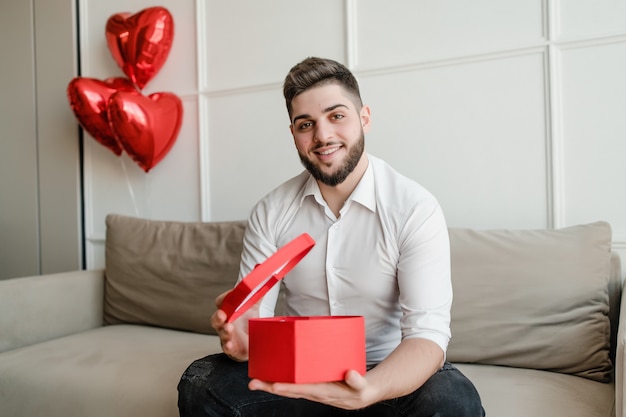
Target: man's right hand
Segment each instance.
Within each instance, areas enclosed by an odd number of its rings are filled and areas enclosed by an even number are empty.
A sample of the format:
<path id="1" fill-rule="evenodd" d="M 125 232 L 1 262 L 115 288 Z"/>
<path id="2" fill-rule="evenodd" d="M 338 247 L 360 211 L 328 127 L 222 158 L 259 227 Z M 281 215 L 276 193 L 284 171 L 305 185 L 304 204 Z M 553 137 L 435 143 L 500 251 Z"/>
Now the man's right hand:
<path id="1" fill-rule="evenodd" d="M 232 323 L 227 323 L 227 314 L 220 308 L 226 295 L 233 290 L 229 290 L 216 298 L 216 305 L 218 309 L 211 318 L 211 322 L 212 326 L 216 331 L 220 339 L 223 352 L 232 359 L 238 361 L 248 361 L 248 319 L 259 317 L 259 302 Z"/>

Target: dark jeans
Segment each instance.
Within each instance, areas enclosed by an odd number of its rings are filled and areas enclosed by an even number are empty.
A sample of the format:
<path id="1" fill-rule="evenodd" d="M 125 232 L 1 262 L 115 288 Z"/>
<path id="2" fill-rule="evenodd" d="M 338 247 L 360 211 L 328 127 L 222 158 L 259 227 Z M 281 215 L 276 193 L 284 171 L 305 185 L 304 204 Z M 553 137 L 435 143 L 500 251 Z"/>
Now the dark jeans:
<path id="1" fill-rule="evenodd" d="M 302 399 L 290 399 L 259 391 L 248 390 L 247 363 L 235 362 L 223 354 L 215 354 L 193 362 L 184 373 L 178 386 L 179 396 L 178 405 L 181 417 L 198 417 L 202 416 L 221 417 L 238 417 L 249 416 L 253 417 L 340 416 L 366 416 L 377 417 L 394 416 L 417 417 L 481 417 L 485 415 L 478 393 L 472 383 L 457 369 L 448 362 L 420 388 L 411 394 L 395 399 L 383 401 L 361 410 L 348 411 Z"/>

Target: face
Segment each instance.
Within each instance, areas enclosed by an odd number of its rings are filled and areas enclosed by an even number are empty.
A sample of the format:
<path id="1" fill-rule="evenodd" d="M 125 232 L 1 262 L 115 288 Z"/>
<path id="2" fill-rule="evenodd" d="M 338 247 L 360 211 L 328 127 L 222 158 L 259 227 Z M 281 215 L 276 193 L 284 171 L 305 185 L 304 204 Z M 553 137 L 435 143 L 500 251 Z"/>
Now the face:
<path id="1" fill-rule="evenodd" d="M 300 94 L 293 99 L 292 123 L 290 127 L 302 164 L 319 181 L 332 187 L 342 183 L 354 170 L 362 158 L 364 150 L 364 134 L 369 131 L 370 121 L 370 110 L 368 106 L 358 108 L 344 88 L 336 84 L 329 84 L 310 89 Z"/>

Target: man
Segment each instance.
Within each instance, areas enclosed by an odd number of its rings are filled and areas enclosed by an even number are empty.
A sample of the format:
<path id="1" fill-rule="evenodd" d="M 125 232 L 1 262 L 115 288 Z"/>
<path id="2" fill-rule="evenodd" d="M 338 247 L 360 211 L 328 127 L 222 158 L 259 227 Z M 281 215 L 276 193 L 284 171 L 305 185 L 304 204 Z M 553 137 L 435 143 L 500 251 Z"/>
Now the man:
<path id="1" fill-rule="evenodd" d="M 450 309 L 452 300 L 449 241 L 444 216 L 436 199 L 425 188 L 395 172 L 388 164 L 364 152 L 364 135 L 371 127 L 370 107 L 362 104 L 357 80 L 345 66 L 328 59 L 308 58 L 291 69 L 284 82 L 284 94 L 290 120 L 290 128 L 300 159 L 307 170 L 272 191 L 255 206 L 248 221 L 241 263 L 240 279 L 282 246 L 305 231 L 317 242 L 314 248 L 284 279 L 287 315 L 361 315 L 365 317 L 368 371 L 364 376 L 353 370 L 348 371 L 343 382 L 312 384 L 275 383 L 247 379 L 248 352 L 247 320 L 252 317 L 273 316 L 278 292 L 276 287 L 256 306 L 233 323 L 227 323 L 224 311 L 218 310 L 211 319 L 219 335 L 224 353 L 195 361 L 184 374 L 179 385 L 179 408 L 182 416 L 413 416 L 484 416 L 479 396 L 471 382 L 444 359 L 450 335 Z M 224 294 L 215 302 L 221 305 Z"/>

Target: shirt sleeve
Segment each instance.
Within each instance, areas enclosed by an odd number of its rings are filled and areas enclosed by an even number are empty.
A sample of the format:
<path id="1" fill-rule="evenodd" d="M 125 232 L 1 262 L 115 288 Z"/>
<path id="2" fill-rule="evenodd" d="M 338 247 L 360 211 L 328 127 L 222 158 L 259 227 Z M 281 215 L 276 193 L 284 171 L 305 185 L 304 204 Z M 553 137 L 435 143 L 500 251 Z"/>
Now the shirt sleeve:
<path id="1" fill-rule="evenodd" d="M 400 255 L 398 265 L 399 300 L 402 310 L 401 326 L 402 338 L 424 338 L 435 342 L 445 353 L 451 336 L 450 327 L 450 312 L 453 294 L 451 282 L 450 247 L 447 227 L 442 209 L 434 198 L 429 202 L 418 206 L 409 216 L 399 238 Z"/>

